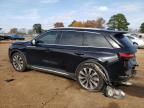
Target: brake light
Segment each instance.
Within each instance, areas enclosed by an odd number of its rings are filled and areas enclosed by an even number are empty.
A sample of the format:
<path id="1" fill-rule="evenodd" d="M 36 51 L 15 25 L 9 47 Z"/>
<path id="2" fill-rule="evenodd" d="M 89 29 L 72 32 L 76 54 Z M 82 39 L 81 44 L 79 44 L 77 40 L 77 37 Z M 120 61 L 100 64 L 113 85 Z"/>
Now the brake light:
<path id="1" fill-rule="evenodd" d="M 119 55 L 122 59 L 123 58 L 129 59 L 134 57 L 135 55 L 134 54 L 124 53 L 119 53 Z"/>

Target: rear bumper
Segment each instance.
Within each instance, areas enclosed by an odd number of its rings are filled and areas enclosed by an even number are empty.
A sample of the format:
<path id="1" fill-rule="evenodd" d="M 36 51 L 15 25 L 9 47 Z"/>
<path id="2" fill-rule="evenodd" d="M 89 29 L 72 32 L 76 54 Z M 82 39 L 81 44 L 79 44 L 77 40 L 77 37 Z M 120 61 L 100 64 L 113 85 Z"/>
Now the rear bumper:
<path id="1" fill-rule="evenodd" d="M 126 74 L 123 76 L 119 76 L 119 81 L 126 81 L 130 79 L 131 78 L 136 75 L 136 70 L 132 69 L 130 71 L 129 69 L 126 73 L 125 71 Z"/>
<path id="2" fill-rule="evenodd" d="M 122 82 L 126 82 L 127 81 L 136 75 L 136 70 L 135 69 L 131 69 L 127 71 L 126 71 L 124 75 L 120 75 L 115 79 L 112 81 L 112 83 L 117 84 L 121 83 Z"/>
<path id="3" fill-rule="evenodd" d="M 117 68 L 114 68 L 116 69 L 111 72 L 111 77 L 110 75 L 111 82 L 118 82 L 119 83 L 120 82 L 129 80 L 131 78 L 136 74 L 135 67 L 138 65 L 135 58 L 130 60 L 124 61 L 122 63 L 118 64 Z"/>

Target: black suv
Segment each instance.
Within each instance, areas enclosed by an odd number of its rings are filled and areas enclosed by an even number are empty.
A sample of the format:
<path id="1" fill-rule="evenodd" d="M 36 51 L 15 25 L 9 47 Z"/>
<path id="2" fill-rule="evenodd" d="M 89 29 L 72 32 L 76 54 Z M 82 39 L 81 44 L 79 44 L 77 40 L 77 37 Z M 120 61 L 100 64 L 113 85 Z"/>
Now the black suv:
<path id="1" fill-rule="evenodd" d="M 51 29 L 46 32 L 41 34 L 35 38 L 31 41 L 27 42 L 17 42 L 12 44 L 9 49 L 9 54 L 10 60 L 15 70 L 22 72 L 28 68 L 33 69 L 44 71 L 54 74 L 60 75 L 72 78 L 78 81 L 79 84 L 84 88 L 91 91 L 99 91 L 106 85 L 111 85 L 115 83 L 119 83 L 123 81 L 126 81 L 132 76 L 136 63 L 135 57 L 136 49 L 128 38 L 122 35 L 127 32 L 120 31 L 104 30 L 93 29 L 87 28 L 54 28 L 56 29 Z"/>

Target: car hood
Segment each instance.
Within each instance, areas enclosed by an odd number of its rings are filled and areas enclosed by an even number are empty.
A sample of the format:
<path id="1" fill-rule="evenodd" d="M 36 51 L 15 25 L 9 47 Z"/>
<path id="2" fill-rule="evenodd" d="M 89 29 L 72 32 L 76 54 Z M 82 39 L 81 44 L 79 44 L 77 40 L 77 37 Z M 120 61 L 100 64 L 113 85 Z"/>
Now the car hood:
<path id="1" fill-rule="evenodd" d="M 30 40 L 29 42 L 16 42 L 11 45 L 27 45 L 31 44 Z"/>

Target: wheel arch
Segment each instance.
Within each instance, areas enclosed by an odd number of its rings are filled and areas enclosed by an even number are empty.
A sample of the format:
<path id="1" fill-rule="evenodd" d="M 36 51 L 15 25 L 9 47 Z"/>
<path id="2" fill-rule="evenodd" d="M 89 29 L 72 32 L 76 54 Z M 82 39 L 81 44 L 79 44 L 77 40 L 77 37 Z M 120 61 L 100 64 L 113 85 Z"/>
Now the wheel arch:
<path id="1" fill-rule="evenodd" d="M 18 53 L 22 54 L 26 62 L 27 65 L 27 62 L 26 55 L 21 51 L 17 49 L 13 49 L 15 50 L 12 50 L 9 56 L 10 56 L 10 62 L 12 62 L 11 58 L 13 54 L 18 52 Z"/>
<path id="2" fill-rule="evenodd" d="M 94 59 L 88 58 L 86 59 L 80 63 L 77 67 L 75 71 L 75 75 L 77 71 L 77 70 L 82 64 L 87 63 L 93 63 L 99 66 L 100 66 L 100 68 L 104 71 L 99 73 L 101 74 L 103 78 L 106 83 L 106 84 L 111 85 L 111 84 L 108 72 L 107 71 L 103 65 L 104 63 L 101 61 L 97 59 Z"/>

